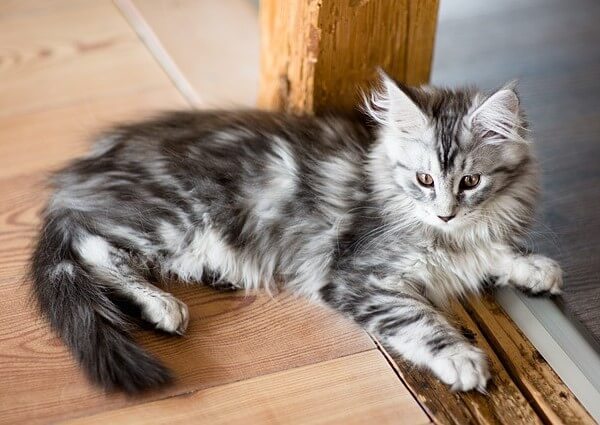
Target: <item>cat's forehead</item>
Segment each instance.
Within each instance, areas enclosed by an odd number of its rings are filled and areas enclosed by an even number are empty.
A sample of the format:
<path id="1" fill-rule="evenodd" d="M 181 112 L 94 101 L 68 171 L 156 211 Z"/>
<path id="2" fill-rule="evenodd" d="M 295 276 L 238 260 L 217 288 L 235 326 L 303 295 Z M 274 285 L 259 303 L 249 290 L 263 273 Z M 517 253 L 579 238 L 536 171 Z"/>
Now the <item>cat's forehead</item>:
<path id="1" fill-rule="evenodd" d="M 462 169 L 465 165 L 465 158 L 468 154 L 471 136 L 465 125 L 473 104 L 475 92 L 469 88 L 456 90 L 428 88 L 413 92 L 415 102 L 429 119 L 429 125 L 424 138 L 426 142 L 430 166 L 438 169 L 441 174 L 451 173 L 455 169 Z"/>
<path id="2" fill-rule="evenodd" d="M 465 115 L 457 115 L 447 114 L 445 115 L 439 115 L 431 121 L 423 135 L 419 149 L 421 158 L 426 161 L 429 168 L 439 174 L 450 174 L 457 170 L 463 170 L 467 164 L 473 161 L 468 161 L 472 148 L 472 136 L 465 124 Z"/>
<path id="3" fill-rule="evenodd" d="M 464 127 L 454 132 L 438 132 L 433 130 L 429 130 L 430 142 L 421 145 L 419 155 L 421 162 L 420 166 L 438 176 L 453 176 L 476 172 L 483 173 L 499 164 L 505 162 L 502 145 L 486 145 L 473 142 L 473 137 L 468 128 Z"/>
<path id="4" fill-rule="evenodd" d="M 429 171 L 439 176 L 447 175 L 449 176 L 472 172 L 484 172 L 505 160 L 504 147 L 500 144 L 492 144 L 488 146 L 481 141 L 481 134 L 473 131 L 472 124 L 473 113 L 481 106 L 481 99 L 486 96 L 473 88 L 450 89 L 434 87 L 406 88 L 404 92 L 423 115 L 424 124 L 419 134 L 409 139 L 400 149 L 401 155 L 407 155 L 414 167 L 424 171 Z"/>
<path id="5" fill-rule="evenodd" d="M 456 174 L 461 175 L 467 172 L 483 172 L 499 161 L 503 161 L 501 153 L 502 148 L 498 145 L 485 146 L 474 141 L 474 137 L 468 127 L 457 121 L 449 120 L 445 122 L 440 120 L 437 129 L 433 124 L 426 130 L 421 141 L 411 144 L 412 156 L 416 162 L 415 166 L 424 171 L 428 171 L 434 174 L 451 176 Z"/>

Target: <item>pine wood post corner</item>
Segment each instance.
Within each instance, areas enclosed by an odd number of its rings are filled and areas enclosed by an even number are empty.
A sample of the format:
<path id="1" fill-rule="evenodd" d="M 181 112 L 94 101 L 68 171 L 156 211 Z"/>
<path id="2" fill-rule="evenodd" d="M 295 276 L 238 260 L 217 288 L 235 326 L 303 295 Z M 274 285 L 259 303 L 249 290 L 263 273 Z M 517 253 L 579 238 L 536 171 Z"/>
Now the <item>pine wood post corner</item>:
<path id="1" fill-rule="evenodd" d="M 258 103 L 261 108 L 298 113 L 318 113 L 328 109 L 352 109 L 360 102 L 361 90 L 373 80 L 379 66 L 395 79 L 414 85 L 429 82 L 439 0 L 260 0 L 261 53 L 261 65 L 260 86 Z"/>

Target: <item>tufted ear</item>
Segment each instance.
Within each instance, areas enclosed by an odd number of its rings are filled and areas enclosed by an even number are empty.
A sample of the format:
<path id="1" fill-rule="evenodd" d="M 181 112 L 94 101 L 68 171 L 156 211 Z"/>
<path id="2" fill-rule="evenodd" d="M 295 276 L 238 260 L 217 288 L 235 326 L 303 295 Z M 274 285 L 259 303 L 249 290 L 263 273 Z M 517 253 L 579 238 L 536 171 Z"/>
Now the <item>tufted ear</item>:
<path id="1" fill-rule="evenodd" d="M 471 124 L 473 129 L 489 142 L 495 142 L 504 140 L 523 141 L 518 131 L 521 129 L 520 106 L 520 102 L 517 94 L 515 90 L 515 83 L 509 83 L 483 101 L 471 114 Z"/>
<path id="2" fill-rule="evenodd" d="M 424 127 L 427 122 L 427 117 L 423 112 L 405 91 L 384 72 L 380 70 L 380 78 L 381 86 L 379 90 L 373 91 L 367 100 L 365 107 L 367 113 L 376 121 L 383 125 L 397 127 L 402 130 L 409 131 Z"/>

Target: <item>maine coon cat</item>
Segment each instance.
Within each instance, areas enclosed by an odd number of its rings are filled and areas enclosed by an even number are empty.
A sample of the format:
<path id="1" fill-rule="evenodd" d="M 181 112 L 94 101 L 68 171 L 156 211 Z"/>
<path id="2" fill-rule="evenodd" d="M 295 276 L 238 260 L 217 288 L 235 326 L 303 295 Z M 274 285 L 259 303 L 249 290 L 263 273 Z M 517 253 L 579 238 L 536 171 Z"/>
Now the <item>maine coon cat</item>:
<path id="1" fill-rule="evenodd" d="M 427 368 L 455 390 L 484 390 L 489 377 L 485 355 L 450 324 L 439 308 L 448 297 L 479 291 L 487 280 L 499 286 L 510 285 L 535 293 L 560 291 L 562 271 L 554 260 L 526 253 L 520 248 L 534 212 L 538 190 L 538 173 L 519 100 L 512 85 L 487 95 L 471 89 L 408 88 L 382 75 L 382 89 L 374 91 L 365 109 L 370 122 L 335 114 L 314 118 L 255 111 L 178 112 L 145 122 L 117 127 L 106 133 L 87 156 L 72 163 L 54 177 L 55 191 L 46 209 L 39 241 L 31 262 L 38 305 L 91 379 L 105 388 L 134 392 L 163 384 L 171 378 L 169 371 L 130 338 L 128 316 L 117 306 L 122 299 L 139 307 L 143 319 L 165 332 L 183 334 L 189 321 L 185 304 L 153 284 L 165 279 L 255 290 L 281 281 L 286 289 L 326 305 L 351 318 L 414 364 Z"/>

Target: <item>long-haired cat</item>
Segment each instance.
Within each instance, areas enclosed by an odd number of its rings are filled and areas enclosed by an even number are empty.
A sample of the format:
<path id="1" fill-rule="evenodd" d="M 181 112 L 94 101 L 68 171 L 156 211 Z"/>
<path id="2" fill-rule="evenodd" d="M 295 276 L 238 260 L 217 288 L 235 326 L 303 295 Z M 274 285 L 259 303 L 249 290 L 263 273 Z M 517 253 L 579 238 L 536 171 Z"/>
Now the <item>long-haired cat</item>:
<path id="1" fill-rule="evenodd" d="M 481 290 L 483 280 L 518 287 L 535 293 L 560 291 L 562 271 L 554 260 L 521 252 L 522 240 L 533 216 L 538 190 L 538 173 L 518 96 L 510 85 L 488 95 L 469 89 L 407 88 L 383 75 L 381 89 L 373 92 L 365 108 L 370 122 L 334 114 L 318 117 L 251 111 L 178 112 L 150 121 L 115 128 L 102 136 L 89 155 L 72 163 L 54 177 L 55 191 L 45 211 L 40 238 L 32 259 L 34 289 L 41 310 L 92 380 L 105 388 L 133 392 L 160 385 L 171 379 L 169 371 L 130 338 L 128 317 L 117 306 L 116 298 L 138 305 L 144 319 L 164 332 L 183 334 L 188 323 L 187 305 L 153 284 L 165 279 L 256 289 L 282 282 L 286 289 L 324 304 L 348 316 L 414 364 L 426 367 L 455 390 L 484 390 L 489 377 L 485 355 L 452 326 L 438 309 L 448 297 Z"/>

